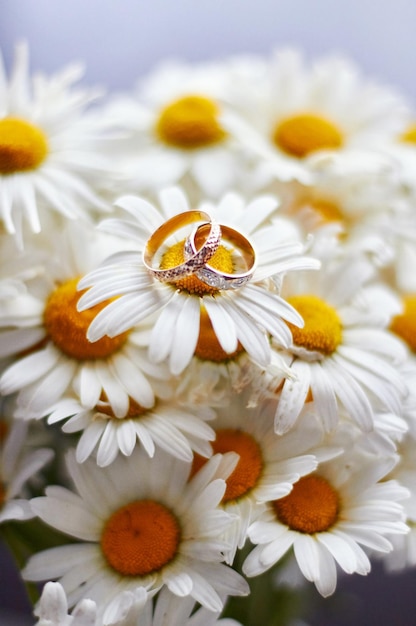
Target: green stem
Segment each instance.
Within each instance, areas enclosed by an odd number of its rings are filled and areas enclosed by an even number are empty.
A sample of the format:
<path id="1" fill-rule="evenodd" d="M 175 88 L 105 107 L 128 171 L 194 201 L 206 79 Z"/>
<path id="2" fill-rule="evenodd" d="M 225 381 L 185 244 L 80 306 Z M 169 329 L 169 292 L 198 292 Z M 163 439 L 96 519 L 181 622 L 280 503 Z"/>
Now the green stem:
<path id="1" fill-rule="evenodd" d="M 16 522 L 12 521 L 0 525 L 0 539 L 3 539 L 13 557 L 19 571 L 22 570 L 29 557 L 38 551 L 61 545 L 65 542 L 68 543 L 68 538 L 56 531 L 44 525 L 40 520 L 35 519 L 24 522 Z M 33 606 L 39 598 L 39 590 L 37 585 L 23 581 L 30 601 Z"/>
<path id="2" fill-rule="evenodd" d="M 294 617 L 301 618 L 305 611 L 305 599 L 303 591 L 277 585 L 274 581 L 279 565 L 261 575 L 248 580 L 250 587 L 250 595 L 242 598 L 230 597 L 224 612 L 224 616 L 234 618 L 244 626 L 286 626 Z M 236 557 L 234 568 L 241 573 L 242 564 L 251 548 L 244 548 Z"/>

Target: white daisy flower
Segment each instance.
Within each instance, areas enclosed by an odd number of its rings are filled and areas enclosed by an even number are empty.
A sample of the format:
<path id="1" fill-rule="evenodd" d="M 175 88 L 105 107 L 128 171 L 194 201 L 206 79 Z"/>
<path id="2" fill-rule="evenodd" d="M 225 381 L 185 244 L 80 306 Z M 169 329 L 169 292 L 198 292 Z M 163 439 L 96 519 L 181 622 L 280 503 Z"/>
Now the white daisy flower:
<path id="1" fill-rule="evenodd" d="M 409 428 L 406 420 L 401 415 L 397 415 L 393 413 L 383 412 L 376 412 L 374 415 L 374 430 L 366 434 L 357 441 L 357 447 L 362 447 L 372 453 L 381 456 L 388 456 L 393 454 L 397 451 L 397 447 L 399 443 L 407 433 Z"/>
<path id="2" fill-rule="evenodd" d="M 33 233 L 41 230 L 41 205 L 53 210 L 65 218 L 86 218 L 92 208 L 106 210 L 107 206 L 94 190 L 95 179 L 104 171 L 109 172 L 109 163 L 104 156 L 104 131 L 97 122 L 86 114 L 86 107 L 97 97 L 96 93 L 73 88 L 73 84 L 82 74 L 82 68 L 73 65 L 47 80 L 43 75 L 34 75 L 31 82 L 28 72 L 28 53 L 26 44 L 20 44 L 16 49 L 15 63 L 8 81 L 0 57 L 0 217 L 7 232 L 15 234 L 21 242 L 24 223 L 28 223 Z"/>
<path id="3" fill-rule="evenodd" d="M 338 225 L 343 244 L 354 254 L 361 250 L 369 251 L 378 267 L 384 267 L 388 282 L 394 285 L 402 292 L 416 292 L 416 280 L 412 269 L 416 263 L 416 221 L 414 209 L 415 198 L 408 192 L 403 183 L 400 162 L 392 158 L 388 161 L 384 154 L 378 151 L 370 158 L 366 156 L 354 158 L 356 171 L 349 171 L 344 160 L 339 163 L 323 163 L 322 170 L 318 168 L 313 186 L 291 186 L 292 191 L 286 204 L 290 214 L 302 224 L 303 228 L 315 233 L 323 224 L 334 223 Z"/>
<path id="4" fill-rule="evenodd" d="M 188 597 L 182 598 L 174 595 L 164 587 L 154 602 L 150 600 L 146 602 L 147 593 L 140 589 L 123 594 L 121 617 L 115 622 L 110 619 L 108 626 L 241 626 L 236 620 L 225 618 L 221 619 L 218 613 L 201 607 L 194 611 L 195 603 L 193 599 Z M 69 615 L 68 612 L 68 604 L 65 592 L 61 584 L 56 582 L 48 582 L 44 587 L 35 614 L 40 619 L 34 626 L 102 626 L 102 621 L 96 618 L 97 610 L 96 603 L 88 599 L 81 600 Z"/>
<path id="5" fill-rule="evenodd" d="M 51 449 L 41 448 L 31 450 L 23 444 L 27 441 L 28 427 L 24 422 L 16 421 L 10 425 L 2 419 L 0 425 L 1 432 L 0 441 L 0 523 L 10 520 L 26 520 L 36 516 L 33 512 L 29 501 L 21 496 L 27 482 L 46 464 L 52 459 L 54 453 Z"/>
<path id="6" fill-rule="evenodd" d="M 78 308 L 82 311 L 110 297 L 119 296 L 97 315 L 89 328 L 87 335 L 93 343 L 106 335 L 110 337 L 120 334 L 154 313 L 158 313 L 150 339 L 150 358 L 156 362 L 168 361 L 172 374 L 180 374 L 190 362 L 197 348 L 201 324 L 201 311 L 205 311 L 214 331 L 214 337 L 224 352 L 232 355 L 241 345 L 259 365 L 266 365 L 270 359 L 269 333 L 285 345 L 290 344 L 290 333 L 283 319 L 297 325 L 302 325 L 302 318 L 270 286 L 266 280 L 292 270 L 317 268 L 319 264 L 315 260 L 299 255 L 304 247 L 298 242 L 279 242 L 278 230 L 270 226 L 260 227 L 275 212 L 277 201 L 272 197 L 259 197 L 246 205 L 241 197 L 235 194 L 227 194 L 217 206 L 201 205 L 201 210 L 209 210 L 212 217 L 222 224 L 237 230 L 249 238 L 257 252 L 258 264 L 250 281 L 240 288 L 223 290 L 211 286 L 192 275 L 171 284 L 159 282 L 149 274 L 140 258 L 149 236 L 170 217 L 189 210 L 188 202 L 179 188 L 172 188 L 160 193 L 162 213 L 143 199 L 129 196 L 121 198 L 118 203 L 130 216 L 130 220 L 108 220 L 102 225 L 105 229 L 136 241 L 137 249 L 111 257 L 100 267 L 83 278 L 78 285 L 80 289 L 90 288 L 79 300 Z M 234 271 L 234 251 L 222 243 L 210 262 L 220 270 L 230 273 Z M 184 241 L 180 240 L 165 249 L 161 262 L 162 268 L 169 268 L 184 262 Z"/>
<path id="7" fill-rule="evenodd" d="M 79 602 L 70 615 L 68 613 L 68 605 L 66 595 L 61 585 L 55 582 L 48 582 L 44 587 L 38 604 L 33 614 L 39 619 L 34 626 L 98 626 L 96 619 L 96 604 L 87 598 Z"/>
<path id="8" fill-rule="evenodd" d="M 345 163 L 325 167 L 316 173 L 313 185 L 290 184 L 286 186 L 286 200 L 282 209 L 307 232 L 315 232 L 324 226 L 338 224 L 338 236 L 342 236 L 343 243 L 348 243 L 352 238 L 355 246 L 373 238 L 384 233 L 384 225 L 394 221 L 394 217 L 403 211 L 403 201 L 398 179 L 397 167 L 383 159 L 377 152 L 371 157 L 359 158 L 360 166 L 357 171 L 348 172 Z"/>
<path id="9" fill-rule="evenodd" d="M 408 202 L 404 210 L 400 212 L 396 212 L 391 221 L 383 223 L 380 235 L 386 245 L 392 250 L 390 262 L 387 267 L 389 274 L 388 276 L 389 282 L 399 293 L 412 298 L 416 292 L 416 281 L 413 270 L 416 265 L 416 220 L 414 208 L 414 202 Z"/>
<path id="10" fill-rule="evenodd" d="M 192 405 L 204 403 L 208 397 L 211 406 L 222 406 L 228 403 L 231 395 L 240 393 L 250 387 L 252 396 L 250 402 L 255 403 L 256 389 L 263 389 L 267 381 L 273 380 L 274 390 L 285 377 L 291 377 L 291 371 L 284 358 L 272 351 L 270 364 L 266 367 L 258 365 L 240 344 L 235 352 L 230 354 L 224 351 L 219 343 L 207 313 L 204 309 L 201 313 L 199 336 L 194 356 L 177 381 L 176 395 Z"/>
<path id="11" fill-rule="evenodd" d="M 404 193 L 409 196 L 413 202 L 416 197 L 416 185 L 415 181 L 416 173 L 416 118 L 414 112 L 411 112 L 410 118 L 397 135 L 384 148 L 385 153 L 397 164 L 401 183 Z"/>
<path id="12" fill-rule="evenodd" d="M 249 529 L 248 534 L 255 547 L 244 563 L 243 570 L 247 576 L 255 576 L 269 569 L 276 563 L 292 548 L 298 565 L 305 578 L 315 584 L 322 596 L 329 596 L 335 591 L 337 579 L 336 563 L 345 573 L 366 575 L 372 566 L 363 547 L 375 552 L 386 553 L 394 547 L 385 536 L 407 533 L 408 528 L 404 522 L 403 508 L 399 502 L 408 495 L 407 490 L 394 481 L 380 482 L 391 469 L 394 459 L 369 461 L 365 456 L 359 464 L 356 455 L 353 470 L 347 454 L 321 465 L 317 471 L 300 479 L 288 496 L 272 503 L 264 514 Z"/>
<path id="13" fill-rule="evenodd" d="M 374 411 L 373 416 L 373 429 L 370 431 L 363 431 L 355 421 L 341 407 L 339 415 L 339 421 L 336 429 L 327 434 L 327 442 L 333 446 L 337 445 L 347 451 L 349 455 L 355 454 L 375 456 L 379 458 L 391 458 L 397 455 L 398 446 L 409 431 L 409 426 L 408 421 L 403 412 L 399 415 L 391 412 L 383 411 Z M 314 402 L 306 402 L 306 408 L 315 413 L 318 419 L 321 418 L 314 408 Z"/>
<path id="14" fill-rule="evenodd" d="M 250 382 L 264 370 L 254 363 L 242 348 L 232 355 L 226 353 L 212 336 L 214 332 L 211 325 L 204 323 L 205 313 L 201 316 L 201 322 L 198 347 L 202 346 L 204 338 L 209 343 L 211 351 L 207 359 L 208 352 L 204 352 L 204 358 L 194 356 L 178 380 L 176 390 L 176 395 L 187 400 L 191 404 L 197 405 L 209 398 L 211 406 L 220 406 L 228 403 L 230 395 L 234 393 L 239 393 L 245 389 Z"/>
<path id="15" fill-rule="evenodd" d="M 154 602 L 150 601 L 146 602 L 146 593 L 141 589 L 131 592 L 124 592 L 123 596 L 121 616 L 116 622 L 109 620 L 108 626 L 241 626 L 236 620 L 227 618 L 221 619 L 218 613 L 201 607 L 194 611 L 195 603 L 192 598 L 187 597 L 183 598 L 173 595 L 165 587 Z M 65 592 L 61 584 L 56 582 L 49 582 L 44 586 L 40 600 L 35 610 L 35 614 L 39 619 L 34 626 L 102 626 L 102 621 L 96 618 L 97 610 L 96 603 L 88 599 L 81 600 L 69 615 L 68 610 L 68 604 Z"/>
<path id="16" fill-rule="evenodd" d="M 416 441 L 416 359 L 412 355 L 401 372 L 408 388 L 409 392 L 404 401 L 403 406 L 403 417 L 405 418 L 409 428 L 409 432 Z"/>
<path id="17" fill-rule="evenodd" d="M 58 579 L 67 594 L 69 606 L 73 606 L 83 598 L 90 598 L 97 604 L 99 617 L 105 625 L 114 622 L 123 608 L 123 592 L 142 589 L 151 593 L 165 586 L 178 597 L 190 596 L 207 609 L 219 612 L 224 605 L 220 596 L 248 594 L 248 585 L 240 575 L 221 563 L 227 544 L 219 538 L 233 519 L 217 507 L 225 492 L 225 481 L 220 478 L 225 460 L 219 455 L 212 457 L 202 472 L 189 481 L 190 465 L 160 452 L 152 459 L 136 450 L 131 457 L 119 457 L 108 468 L 99 468 L 91 460 L 80 466 L 72 453 L 68 457 L 68 470 L 75 483 L 78 494 L 61 487 L 47 487 L 46 496 L 31 501 L 34 512 L 46 523 L 80 541 L 35 554 L 23 570 L 24 579 L 33 581 Z"/>
<path id="18" fill-rule="evenodd" d="M 26 293 L 27 291 L 24 281 L 27 276 L 28 269 L 24 267 L 25 258 L 17 251 L 14 238 L 4 233 L 0 233 L 0 307 L 5 306 L 9 300 Z M 23 267 L 21 266 L 23 260 Z"/>
<path id="19" fill-rule="evenodd" d="M 216 435 L 215 440 L 211 443 L 214 453 L 222 453 L 233 452 L 239 455 L 238 463 L 226 480 L 227 486 L 222 502 L 223 508 L 235 516 L 235 522 L 228 530 L 226 536 L 232 547 L 227 554 L 227 562 L 232 565 L 237 549 L 243 547 L 247 539 L 247 528 L 264 510 L 264 504 L 285 496 L 290 492 L 294 483 L 317 468 L 318 460 L 339 453 L 339 449 L 321 448 L 324 434 L 319 423 L 310 412 L 301 421 L 299 427 L 283 437 L 277 437 L 273 428 L 274 402 L 264 401 L 254 409 L 247 408 L 245 394 L 230 397 L 230 405 L 222 409 L 213 425 Z M 194 471 L 207 461 L 197 457 L 194 461 Z"/>
<path id="20" fill-rule="evenodd" d="M 151 458 L 154 454 L 157 446 L 178 458 L 188 462 L 192 461 L 194 451 L 208 458 L 212 453 L 209 441 L 215 438 L 215 433 L 205 421 L 214 417 L 213 411 L 207 407 L 183 405 L 171 398 L 166 402 L 157 397 L 153 406 L 145 408 L 130 398 L 129 408 L 125 415 L 116 416 L 109 402 L 99 400 L 94 408 L 85 407 L 76 398 L 65 398 L 47 410 L 49 425 L 67 419 L 62 429 L 65 433 L 82 433 L 76 447 L 76 462 L 83 463 L 96 450 L 96 459 L 99 466 L 104 467 L 112 463 L 119 453 L 130 457 L 138 441 Z"/>
<path id="21" fill-rule="evenodd" d="M 80 314 L 76 308 L 78 298 L 77 285 L 79 278 L 91 264 L 91 258 L 102 258 L 111 246 L 111 239 L 104 235 L 96 237 L 94 231 L 86 227 L 71 223 L 54 240 L 56 245 L 42 276 L 33 286 L 31 307 L 13 307 L 14 315 L 13 328 L 7 327 L 10 322 L 10 310 L 6 311 L 5 329 L 1 331 L 1 343 L 0 356 L 5 357 L 15 356 L 15 360 L 4 372 L 0 380 L 0 392 L 5 395 L 18 392 L 17 405 L 26 411 L 26 417 L 39 416 L 71 389 L 76 393 L 85 407 L 93 408 L 103 398 L 107 399 L 115 415 L 119 417 L 125 416 L 129 409 L 130 398 L 145 409 L 153 406 L 155 401 L 152 379 L 166 379 L 168 375 L 166 368 L 148 363 L 140 332 L 124 333 L 112 339 L 107 338 L 92 345 L 84 335 L 99 307 Z"/>
<path id="22" fill-rule="evenodd" d="M 23 326 L 34 322 L 33 313 L 37 306 L 37 298 L 30 291 L 27 283 L 35 281 L 40 276 L 44 274 L 44 264 L 47 257 L 44 250 L 36 249 L 27 245 L 24 250 L 17 250 L 16 241 L 13 236 L 1 233 L 0 238 L 0 327 L 13 327 L 17 318 Z"/>
<path id="23" fill-rule="evenodd" d="M 130 180 L 135 190 L 156 190 L 179 182 L 202 191 L 203 195 L 213 198 L 219 197 L 228 189 L 242 186 L 247 165 L 241 150 L 230 135 L 222 128 L 220 118 L 222 110 L 227 107 L 227 95 L 232 80 L 224 63 L 211 63 L 189 64 L 173 61 L 161 65 L 140 83 L 136 94 L 117 97 L 109 106 L 106 113 L 113 122 L 129 132 L 129 138 L 123 143 L 117 168 Z"/>
<path id="24" fill-rule="evenodd" d="M 140 594 L 137 600 L 136 598 L 137 593 L 125 592 L 125 601 L 126 609 L 130 606 L 127 614 L 119 626 L 238 626 L 242 626 L 236 620 L 227 618 L 221 618 L 218 612 L 215 612 L 202 607 L 195 610 L 195 601 L 190 597 L 179 597 L 171 593 L 167 588 L 163 588 L 153 602 L 145 602 L 144 607 Z"/>
<path id="25" fill-rule="evenodd" d="M 389 554 L 384 556 L 383 560 L 383 564 L 388 572 L 398 572 L 400 573 L 407 569 L 416 567 L 416 522 L 408 518 L 406 524 L 409 526 L 409 533 L 405 535 L 395 535 L 388 538 L 394 548 Z"/>
<path id="26" fill-rule="evenodd" d="M 294 377 L 284 380 L 275 417 L 276 432 L 282 434 L 292 427 L 306 400 L 312 395 L 326 431 L 331 431 L 338 423 L 340 406 L 365 432 L 373 429 L 373 415 L 375 410 L 381 411 L 385 410 L 400 415 L 403 399 L 408 391 L 396 367 L 407 358 L 404 348 L 394 335 L 386 330 L 384 317 L 366 295 L 365 283 L 374 273 L 374 269 L 366 258 L 360 257 L 326 261 L 321 271 L 315 277 L 304 275 L 300 277 L 297 285 L 285 283 L 284 288 L 285 297 L 301 314 L 305 323 L 302 329 L 291 327 L 294 342 L 287 352 L 289 364 Z"/>
<path id="27" fill-rule="evenodd" d="M 269 62 L 268 81 L 263 81 L 263 89 L 258 90 L 255 107 L 251 99 L 240 98 L 240 102 L 233 103 L 243 119 L 228 115 L 224 124 L 244 145 L 266 160 L 270 175 L 282 180 L 295 179 L 308 184 L 313 182 L 314 161 L 322 155 L 327 160 L 353 151 L 354 159 L 359 151 L 372 150 L 397 134 L 407 116 L 408 105 L 391 89 L 377 85 L 361 75 L 357 68 L 344 58 L 327 57 L 307 66 L 301 54 L 295 50 L 288 49 L 277 52 Z"/>
<path id="28" fill-rule="evenodd" d="M 403 503 L 407 523 L 410 529 L 409 533 L 404 536 L 393 536 L 390 538 L 394 547 L 394 551 L 385 556 L 383 560 L 388 570 L 396 571 L 416 565 L 416 473 L 415 450 L 416 440 L 414 434 L 409 432 L 398 445 L 399 461 L 389 476 L 389 478 L 396 480 L 409 490 L 409 497 Z"/>

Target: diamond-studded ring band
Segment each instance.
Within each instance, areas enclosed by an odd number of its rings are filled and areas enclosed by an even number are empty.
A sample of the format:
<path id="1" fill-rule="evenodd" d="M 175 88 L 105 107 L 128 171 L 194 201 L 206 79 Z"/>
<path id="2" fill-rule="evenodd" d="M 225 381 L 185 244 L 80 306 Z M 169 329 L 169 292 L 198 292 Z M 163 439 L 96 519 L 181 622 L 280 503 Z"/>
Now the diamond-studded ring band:
<path id="1" fill-rule="evenodd" d="M 219 245 L 221 238 L 221 229 L 218 223 L 212 219 L 210 215 L 203 211 L 193 210 L 181 213 L 172 217 L 155 230 L 146 243 L 143 253 L 142 260 L 149 273 L 162 282 L 174 282 L 186 276 L 196 273 L 213 256 Z M 203 222 L 205 227 L 202 246 L 201 245 L 186 258 L 184 262 L 171 268 L 163 269 L 153 267 L 152 263 L 156 254 L 160 249 L 168 237 L 183 227 L 198 221 Z"/>
<path id="2" fill-rule="evenodd" d="M 206 264 L 195 272 L 196 276 L 205 283 L 215 288 L 222 289 L 235 289 L 243 286 L 252 278 L 256 265 L 256 253 L 250 241 L 242 234 L 230 227 L 221 224 L 222 239 L 230 243 L 239 251 L 240 255 L 245 262 L 246 270 L 242 272 L 230 273 L 223 272 Z M 185 244 L 185 256 L 194 254 L 198 247 L 199 240 L 204 239 L 209 228 L 209 224 L 203 224 L 194 229 Z"/>

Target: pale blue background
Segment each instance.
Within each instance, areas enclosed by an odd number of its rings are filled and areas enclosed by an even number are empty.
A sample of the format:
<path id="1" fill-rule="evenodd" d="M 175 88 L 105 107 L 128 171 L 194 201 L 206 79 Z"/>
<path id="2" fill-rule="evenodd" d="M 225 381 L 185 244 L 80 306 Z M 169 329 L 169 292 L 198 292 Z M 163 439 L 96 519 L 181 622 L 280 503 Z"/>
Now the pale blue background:
<path id="1" fill-rule="evenodd" d="M 11 60 L 14 41 L 25 37 L 31 45 L 31 67 L 36 70 L 53 71 L 74 60 L 84 60 L 87 66 L 86 81 L 91 84 L 98 83 L 111 88 L 130 88 L 139 76 L 153 68 L 156 62 L 170 56 L 192 60 L 204 60 L 242 52 L 269 53 L 274 47 L 288 45 L 300 46 L 308 55 L 316 56 L 335 51 L 347 53 L 370 75 L 401 89 L 416 103 L 416 0 L 66 0 L 0 0 L 0 45 L 7 63 Z M 320 603 L 318 612 L 307 619 L 312 626 L 413 626 L 416 622 L 415 573 L 385 580 L 378 567 L 369 578 L 349 577 L 341 588 L 343 592 L 334 599 Z M 0 545 L 0 626 L 34 623 L 28 618 L 20 623 L 16 613 L 8 620 L 5 609 L 29 611 L 7 559 Z"/>
<path id="2" fill-rule="evenodd" d="M 27 37 L 32 47 L 32 64 L 35 69 L 54 70 L 74 59 L 82 59 L 88 64 L 87 80 L 112 87 L 130 87 L 137 76 L 151 69 L 156 61 L 172 55 L 192 60 L 201 60 L 246 51 L 267 53 L 274 47 L 288 44 L 301 46 L 306 53 L 316 56 L 335 50 L 345 52 L 359 63 L 366 72 L 388 83 L 397 85 L 416 101 L 416 0 L 102 0 L 0 0 L 0 43 L 6 58 L 10 59 L 13 42 L 20 37 Z"/>

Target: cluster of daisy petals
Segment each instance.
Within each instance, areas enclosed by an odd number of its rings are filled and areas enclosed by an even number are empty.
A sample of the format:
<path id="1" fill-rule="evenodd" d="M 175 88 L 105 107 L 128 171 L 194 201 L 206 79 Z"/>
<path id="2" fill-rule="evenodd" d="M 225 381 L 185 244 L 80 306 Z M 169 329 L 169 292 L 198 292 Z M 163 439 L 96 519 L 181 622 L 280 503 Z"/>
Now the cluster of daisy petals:
<path id="1" fill-rule="evenodd" d="M 83 69 L 74 65 L 51 77 L 29 74 L 27 47 L 20 43 L 9 74 L 0 62 L 0 385 L 1 401 L 0 520 L 12 538 L 33 517 L 47 538 L 52 527 L 61 539 L 40 551 L 35 538 L 22 573 L 24 580 L 47 583 L 35 611 L 39 626 L 234 626 L 238 623 L 223 612 L 229 597 L 250 594 L 249 579 L 267 572 L 287 585 L 295 569 L 325 597 L 335 592 L 338 573 L 367 575 L 375 558 L 396 571 L 416 564 L 416 112 L 401 93 L 373 82 L 344 58 L 305 59 L 295 50 L 276 51 L 267 58 L 237 56 L 210 63 L 165 63 L 127 93 L 105 95 L 79 85 Z M 152 235 L 176 216 L 197 211 L 210 216 L 225 232 L 206 266 L 220 276 L 239 274 L 245 258 L 237 242 L 244 241 L 256 257 L 248 281 L 228 289 L 205 280 L 196 271 L 177 274 L 173 280 L 161 280 L 143 263 Z M 174 270 L 186 262 L 191 225 L 167 235 L 152 260 L 155 270 Z"/>

